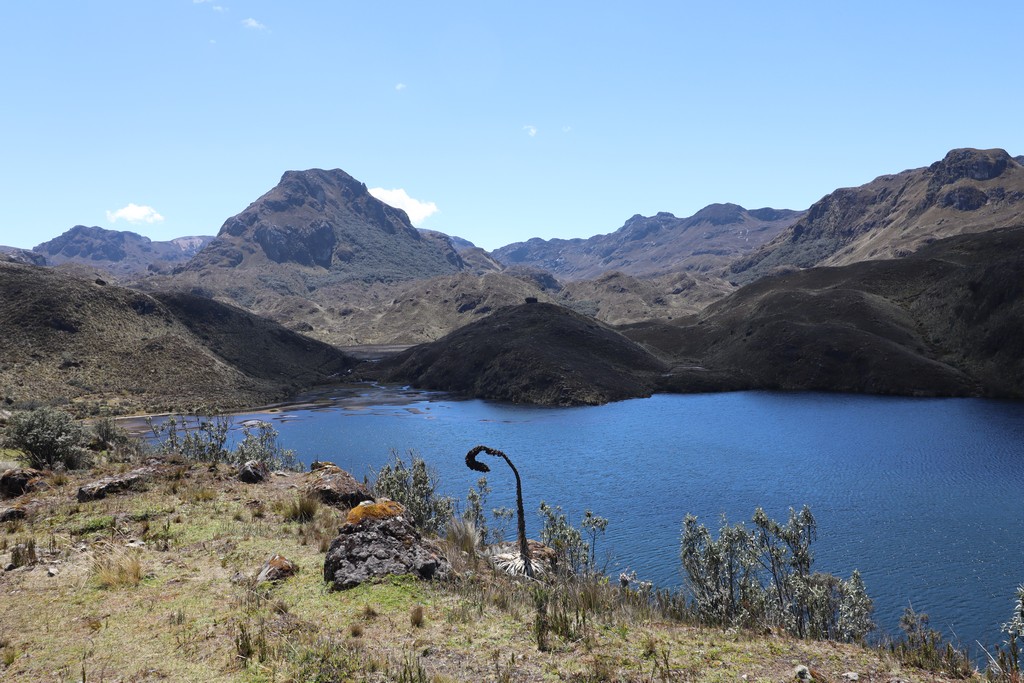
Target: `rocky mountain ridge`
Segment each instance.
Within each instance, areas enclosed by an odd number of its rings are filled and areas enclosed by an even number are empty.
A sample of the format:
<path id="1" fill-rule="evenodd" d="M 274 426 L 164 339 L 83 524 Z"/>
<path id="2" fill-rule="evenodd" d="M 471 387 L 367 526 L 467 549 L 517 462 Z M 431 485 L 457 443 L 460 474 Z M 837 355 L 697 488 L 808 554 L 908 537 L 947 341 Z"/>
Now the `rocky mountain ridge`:
<path id="1" fill-rule="evenodd" d="M 1024 165 L 1003 150 L 955 149 L 930 166 L 881 176 L 863 186 L 838 189 L 815 203 L 804 216 L 787 228 L 773 240 L 748 256 L 739 258 L 728 269 L 727 278 L 739 284 L 753 282 L 759 278 L 789 269 L 852 264 L 859 261 L 904 257 L 935 240 L 959 234 L 981 232 L 1014 224 L 1024 210 Z"/>
<path id="2" fill-rule="evenodd" d="M 126 278 L 152 272 L 167 271 L 188 261 L 214 238 L 207 236 L 187 236 L 165 241 L 156 241 L 133 232 L 110 230 L 94 226 L 76 225 L 56 238 L 42 243 L 33 248 L 33 252 L 45 258 L 45 265 L 80 264 L 101 270 L 115 277 Z"/>
<path id="3" fill-rule="evenodd" d="M 615 232 L 583 239 L 534 239 L 508 245 L 495 250 L 492 255 L 505 265 L 526 265 L 546 270 L 564 280 L 592 279 L 612 270 L 640 277 L 684 270 L 702 272 L 720 269 L 735 259 L 763 245 L 802 216 L 803 212 L 769 208 L 749 210 L 734 204 L 711 204 L 690 217 L 680 218 L 664 212 L 648 217 L 636 214 Z"/>

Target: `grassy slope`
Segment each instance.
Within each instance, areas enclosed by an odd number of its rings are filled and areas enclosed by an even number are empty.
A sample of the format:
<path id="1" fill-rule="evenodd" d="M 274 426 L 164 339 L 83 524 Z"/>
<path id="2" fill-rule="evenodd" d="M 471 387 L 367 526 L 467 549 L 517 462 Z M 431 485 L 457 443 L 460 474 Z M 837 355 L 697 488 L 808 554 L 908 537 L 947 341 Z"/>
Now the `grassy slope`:
<path id="1" fill-rule="evenodd" d="M 153 297 L 143 293 L 62 274 L 52 269 L 0 262 L 0 400 L 69 403 L 69 409 L 80 413 L 176 410 L 187 410 L 196 405 L 227 407 L 263 404 L 348 370 L 352 363 L 340 351 L 243 311 L 188 295 Z"/>
<path id="2" fill-rule="evenodd" d="M 853 646 L 794 640 L 785 636 L 722 631 L 663 621 L 626 602 L 605 603 L 571 639 L 551 635 L 548 652 L 538 651 L 533 633 L 534 611 L 529 591 L 495 576 L 481 564 L 460 583 L 433 586 L 402 577 L 340 593 L 328 591 L 322 579 L 323 549 L 339 523 L 341 512 L 321 506 L 313 521 L 301 525 L 284 517 L 305 475 L 278 476 L 264 485 L 241 485 L 228 470 L 180 464 L 149 484 L 147 490 L 82 504 L 75 502 L 77 485 L 100 475 L 96 472 L 49 478 L 51 490 L 29 496 L 39 505 L 25 522 L 6 523 L 0 531 L 1 561 L 15 543 L 34 538 L 40 563 L 0 574 L 3 614 L 0 624 L 0 681 L 151 681 L 396 680 L 420 667 L 428 681 L 739 681 L 787 681 L 798 664 L 808 665 L 835 682 L 846 671 L 857 671 L 862 681 L 936 681 L 942 677 L 902 666 L 883 654 Z M 271 553 L 281 553 L 299 564 L 299 574 L 277 585 L 260 587 L 232 578 L 237 572 L 251 577 Z M 140 581 L 104 586 L 96 567 L 106 559 L 116 567 L 137 562 Z M 414 626 L 410 611 L 422 606 L 423 624 Z M 143 539 L 145 547 L 134 551 L 125 545 Z M 248 661 L 239 656 L 248 642 L 252 655 Z"/>

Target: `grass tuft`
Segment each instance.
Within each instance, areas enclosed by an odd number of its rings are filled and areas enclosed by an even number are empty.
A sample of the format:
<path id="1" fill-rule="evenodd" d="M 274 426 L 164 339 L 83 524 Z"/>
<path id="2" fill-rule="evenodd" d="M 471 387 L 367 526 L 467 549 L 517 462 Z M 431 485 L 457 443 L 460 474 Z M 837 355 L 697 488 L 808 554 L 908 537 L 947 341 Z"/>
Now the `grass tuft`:
<path id="1" fill-rule="evenodd" d="M 313 520 L 320 506 L 319 501 L 315 498 L 307 495 L 303 495 L 291 501 L 285 508 L 283 515 L 286 521 L 302 523 L 305 523 Z"/>
<path id="2" fill-rule="evenodd" d="M 143 576 L 141 561 L 138 552 L 117 549 L 99 556 L 94 559 L 91 570 L 92 577 L 100 588 L 111 589 L 136 586 L 141 583 Z"/>

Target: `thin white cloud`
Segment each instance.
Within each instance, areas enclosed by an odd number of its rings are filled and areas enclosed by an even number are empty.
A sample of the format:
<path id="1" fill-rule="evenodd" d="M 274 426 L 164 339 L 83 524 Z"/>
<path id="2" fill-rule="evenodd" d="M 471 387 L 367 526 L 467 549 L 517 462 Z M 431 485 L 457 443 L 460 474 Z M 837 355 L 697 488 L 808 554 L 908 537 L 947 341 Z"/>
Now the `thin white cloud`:
<path id="1" fill-rule="evenodd" d="M 402 91 L 406 89 L 406 84 L 400 82 L 395 85 L 395 90 L 398 91 Z"/>
<path id="2" fill-rule="evenodd" d="M 537 129 L 536 126 L 530 125 L 524 125 L 522 129 L 527 132 L 530 137 L 535 137 L 537 133 Z"/>
<path id="3" fill-rule="evenodd" d="M 219 5 L 214 5 L 213 4 L 212 9 L 217 12 L 222 13 L 227 11 L 227 8 L 223 6 Z"/>
<path id="4" fill-rule="evenodd" d="M 255 19 L 250 17 L 245 19 L 241 22 L 244 27 L 248 29 L 257 30 L 266 30 L 267 26 L 263 24 Z"/>
<path id="5" fill-rule="evenodd" d="M 572 131 L 572 127 L 568 125 L 566 125 L 562 127 L 562 132 L 564 133 L 568 133 Z"/>
<path id="6" fill-rule="evenodd" d="M 403 188 L 390 189 L 378 188 L 369 188 L 368 192 L 377 199 L 393 207 L 404 210 L 408 215 L 411 222 L 417 226 L 424 220 L 439 210 L 434 202 L 424 202 L 410 197 Z"/>
<path id="7" fill-rule="evenodd" d="M 150 224 L 163 221 L 164 217 L 153 208 L 149 206 L 141 206 L 130 202 L 129 204 L 115 211 L 106 211 L 107 220 L 113 223 L 119 220 L 124 220 L 130 223 L 148 223 Z"/>

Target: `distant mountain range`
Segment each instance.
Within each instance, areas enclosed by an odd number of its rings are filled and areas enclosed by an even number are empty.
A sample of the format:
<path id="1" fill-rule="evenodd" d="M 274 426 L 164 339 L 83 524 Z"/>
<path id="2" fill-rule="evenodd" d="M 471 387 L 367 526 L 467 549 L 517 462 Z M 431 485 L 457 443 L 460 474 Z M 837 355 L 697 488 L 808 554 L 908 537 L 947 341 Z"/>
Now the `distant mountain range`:
<path id="1" fill-rule="evenodd" d="M 807 388 L 896 393 L 1020 395 L 1020 363 L 1001 349 L 1017 348 L 1004 330 L 1024 327 L 1019 303 L 1021 263 L 999 249 L 1022 249 L 1019 227 L 1024 206 L 1024 160 L 1000 150 L 956 149 L 928 167 L 880 177 L 860 187 L 835 190 L 804 212 L 782 209 L 748 209 L 732 204 L 713 204 L 685 219 L 666 213 L 633 217 L 615 232 L 577 240 L 528 240 L 488 253 L 459 238 L 413 228 L 405 213 L 373 199 L 364 185 L 341 170 L 288 171 L 273 189 L 224 224 L 217 237 L 156 243 L 134 234 L 79 226 L 30 252 L 15 249 L 9 259 L 102 269 L 152 294 L 231 303 L 294 330 L 337 345 L 439 343 L 429 352 L 434 359 L 450 358 L 444 346 L 457 338 L 463 352 L 490 333 L 445 336 L 468 325 L 483 325 L 492 315 L 530 299 L 542 304 L 510 317 L 505 334 L 518 351 L 503 357 L 497 377 L 532 372 L 529 343 L 554 344 L 555 337 L 539 335 L 545 319 L 567 325 L 563 339 L 578 338 L 577 318 L 551 314 L 549 303 L 620 328 L 672 370 L 645 365 L 642 382 L 622 392 L 738 388 Z M 574 363 L 573 400 L 590 401 L 623 394 L 617 389 L 594 393 L 580 390 L 585 362 Z M 437 378 L 441 365 L 409 357 L 401 376 L 410 381 L 427 381 L 416 368 Z M 529 400 L 557 395 L 537 383 L 528 391 L 503 394 Z M 552 349 L 550 363 L 568 356 Z"/>
<path id="2" fill-rule="evenodd" d="M 132 232 L 108 230 L 103 228 L 77 225 L 61 235 L 35 247 L 31 250 L 45 258 L 47 264 L 56 266 L 68 263 L 76 263 L 90 266 L 104 271 L 116 277 L 123 277 L 153 272 L 169 271 L 173 267 L 187 262 L 213 239 L 208 236 L 183 237 L 168 241 L 155 241 Z"/>
<path id="3" fill-rule="evenodd" d="M 495 258 L 506 265 L 527 265 L 546 270 L 563 279 L 576 280 L 595 278 L 609 271 L 619 271 L 630 275 L 647 276 L 683 270 L 703 272 L 718 270 L 769 241 L 803 216 L 803 212 L 767 208 L 750 210 L 734 204 L 711 204 L 688 218 L 678 218 L 670 213 L 659 213 L 651 217 L 635 215 L 615 232 L 586 239 L 534 239 L 501 247 L 492 253 Z"/>
<path id="4" fill-rule="evenodd" d="M 170 271 L 174 266 L 187 262 L 212 240 L 212 236 L 196 236 L 182 237 L 167 241 L 155 241 L 132 232 L 77 225 L 55 238 L 29 249 L 0 246 L 0 253 L 17 262 L 46 266 L 61 266 L 67 264 L 76 264 L 88 267 L 116 278 L 130 280 L 149 273 Z"/>

